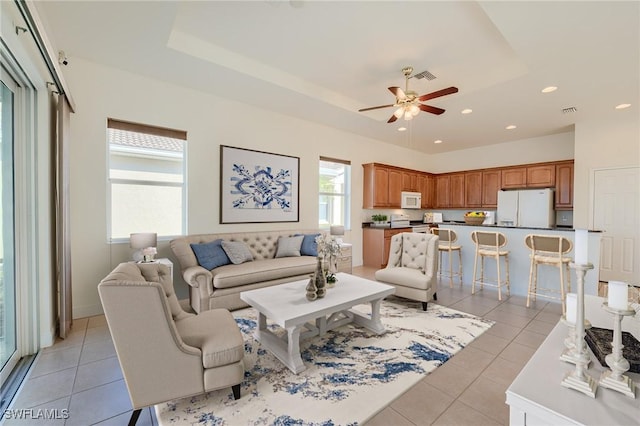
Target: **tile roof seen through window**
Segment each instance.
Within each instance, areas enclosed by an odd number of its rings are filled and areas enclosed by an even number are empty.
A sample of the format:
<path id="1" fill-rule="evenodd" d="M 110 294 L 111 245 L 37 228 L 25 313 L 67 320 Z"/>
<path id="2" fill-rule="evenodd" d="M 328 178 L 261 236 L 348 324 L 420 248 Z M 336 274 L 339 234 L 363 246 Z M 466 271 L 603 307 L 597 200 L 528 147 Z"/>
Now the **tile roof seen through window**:
<path id="1" fill-rule="evenodd" d="M 144 133 L 134 132 L 117 129 L 109 128 L 109 140 L 110 144 L 138 148 L 160 150 L 174 152 L 183 152 L 184 149 L 182 140 L 166 137 L 153 135 Z"/>

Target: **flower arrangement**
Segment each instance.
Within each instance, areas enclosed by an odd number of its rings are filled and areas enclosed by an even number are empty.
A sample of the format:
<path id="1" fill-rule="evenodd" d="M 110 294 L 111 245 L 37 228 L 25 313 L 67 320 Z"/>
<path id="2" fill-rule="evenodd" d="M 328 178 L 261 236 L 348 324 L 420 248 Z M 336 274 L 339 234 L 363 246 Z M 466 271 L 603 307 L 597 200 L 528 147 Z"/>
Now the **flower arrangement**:
<path id="1" fill-rule="evenodd" d="M 316 237 L 315 241 L 317 246 L 318 257 L 322 257 L 323 259 L 327 259 L 333 256 L 337 256 L 340 252 L 340 246 L 338 242 L 334 238 L 334 237 L 327 234 L 321 234 Z"/>
<path id="2" fill-rule="evenodd" d="M 317 245 L 317 249 L 318 257 L 322 259 L 324 263 L 328 262 L 329 266 L 325 271 L 325 275 L 327 283 L 332 284 L 336 282 L 337 280 L 335 276 L 335 260 L 340 253 L 340 245 L 333 236 L 325 234 L 321 234 L 316 237 L 315 241 Z"/>

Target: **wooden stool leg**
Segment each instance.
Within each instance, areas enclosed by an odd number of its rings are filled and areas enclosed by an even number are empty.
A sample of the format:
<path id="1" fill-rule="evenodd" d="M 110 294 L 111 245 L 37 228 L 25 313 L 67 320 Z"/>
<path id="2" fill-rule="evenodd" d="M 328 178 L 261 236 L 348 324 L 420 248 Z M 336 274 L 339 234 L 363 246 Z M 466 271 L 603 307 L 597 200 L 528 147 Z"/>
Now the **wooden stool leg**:
<path id="1" fill-rule="evenodd" d="M 500 302 L 502 300 L 501 291 L 501 283 L 500 264 L 500 258 L 499 254 L 496 253 L 495 257 L 496 261 L 497 269 L 497 276 L 498 294 L 498 298 Z"/>
<path id="2" fill-rule="evenodd" d="M 475 294 L 475 287 L 477 275 L 477 267 L 478 255 L 478 251 L 476 247 L 476 249 L 474 259 L 474 268 L 472 286 L 472 294 Z"/>
<path id="3" fill-rule="evenodd" d="M 566 309 L 565 302 L 566 304 L 565 293 L 564 272 L 562 261 L 561 261 L 559 265 L 560 275 L 560 290 L 561 296 L 562 314 L 565 315 L 566 313 Z"/>
<path id="4" fill-rule="evenodd" d="M 570 267 L 568 262 L 564 265 L 566 265 L 566 269 L 567 285 L 567 293 L 570 293 L 571 291 L 571 280 Z"/>
<path id="5" fill-rule="evenodd" d="M 535 264 L 534 275 L 533 290 L 534 288 L 533 296 L 533 300 L 536 301 L 537 301 L 537 285 L 538 269 L 540 264 L 537 261 Z"/>
<path id="6" fill-rule="evenodd" d="M 453 272 L 452 259 L 452 250 L 450 249 L 449 248 L 448 253 L 449 269 L 450 287 L 451 288 L 453 288 L 453 277 L 452 270 Z"/>
<path id="7" fill-rule="evenodd" d="M 533 257 L 531 260 L 529 278 L 528 288 L 527 297 L 526 307 L 530 307 L 530 298 L 532 291 L 533 270 L 534 266 L 534 262 Z"/>
<path id="8" fill-rule="evenodd" d="M 510 285 L 509 266 L 508 255 L 509 254 L 505 255 L 505 261 L 506 273 L 506 277 L 507 293 L 509 297 L 510 295 Z"/>
<path id="9" fill-rule="evenodd" d="M 481 255 L 481 268 L 480 287 L 482 291 L 484 288 L 484 284 L 485 280 L 484 275 L 484 259 L 485 259 L 484 255 Z"/>
<path id="10" fill-rule="evenodd" d="M 458 266 L 459 270 L 459 278 L 460 284 L 462 287 L 463 281 L 463 271 L 462 266 L 461 249 L 457 249 L 458 253 L 459 262 Z"/>

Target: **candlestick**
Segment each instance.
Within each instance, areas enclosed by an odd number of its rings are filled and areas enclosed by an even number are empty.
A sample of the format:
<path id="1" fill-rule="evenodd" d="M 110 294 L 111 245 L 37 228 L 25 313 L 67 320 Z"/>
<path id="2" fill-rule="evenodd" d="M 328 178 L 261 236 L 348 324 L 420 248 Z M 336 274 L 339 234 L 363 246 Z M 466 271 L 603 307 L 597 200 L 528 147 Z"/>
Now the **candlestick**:
<path id="1" fill-rule="evenodd" d="M 568 336 L 564 340 L 565 348 L 561 354 L 560 359 L 561 360 L 569 363 L 576 364 L 578 358 L 576 354 L 575 347 L 576 340 L 575 329 L 575 322 L 570 322 L 567 318 L 563 316 L 560 320 L 567 326 L 568 330 Z M 585 318 L 584 323 L 584 329 L 586 330 L 591 328 L 592 326 L 589 320 Z M 587 362 L 586 368 L 591 362 L 590 358 Z"/>
<path id="2" fill-rule="evenodd" d="M 617 281 L 610 281 L 608 284 L 608 306 L 615 309 L 624 310 L 628 310 L 628 286 L 626 283 Z"/>
<path id="3" fill-rule="evenodd" d="M 607 312 L 614 314 L 614 325 L 612 347 L 612 353 L 606 356 L 605 360 L 607 364 L 611 369 L 603 372 L 600 379 L 599 384 L 604 387 L 610 389 L 620 392 L 629 397 L 635 398 L 635 384 L 630 378 L 622 373 L 629 370 L 630 366 L 629 362 L 623 357 L 622 352 L 623 348 L 622 341 L 621 323 L 623 316 L 635 315 L 635 310 L 629 309 L 628 305 L 623 309 L 618 309 L 604 302 L 603 307 Z"/>
<path id="4" fill-rule="evenodd" d="M 561 382 L 562 386 L 577 390 L 595 399 L 597 384 L 594 379 L 585 372 L 589 361 L 589 357 L 584 339 L 585 332 L 584 321 L 584 278 L 587 270 L 593 269 L 593 265 L 588 263 L 586 264 L 571 263 L 570 267 L 576 270 L 577 282 L 577 300 L 575 334 L 575 369 L 571 372 L 567 374 Z"/>
<path id="5" fill-rule="evenodd" d="M 574 259 L 575 263 L 579 265 L 583 265 L 588 264 L 588 230 L 584 229 L 576 229 L 574 237 Z"/>
<path id="6" fill-rule="evenodd" d="M 576 319 L 577 311 L 577 294 L 573 293 L 568 293 L 566 296 L 566 312 L 565 316 L 567 321 L 575 325 Z"/>

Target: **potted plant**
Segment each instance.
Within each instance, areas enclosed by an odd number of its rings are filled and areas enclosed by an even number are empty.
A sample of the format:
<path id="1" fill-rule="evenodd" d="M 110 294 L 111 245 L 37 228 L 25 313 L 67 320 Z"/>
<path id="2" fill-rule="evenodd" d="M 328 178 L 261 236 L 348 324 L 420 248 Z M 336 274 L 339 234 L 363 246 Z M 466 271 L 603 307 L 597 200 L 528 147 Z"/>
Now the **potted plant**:
<path id="1" fill-rule="evenodd" d="M 374 214 L 376 215 L 372 215 L 372 219 L 375 225 L 382 225 L 386 224 L 387 218 L 387 216 L 382 214 Z"/>

